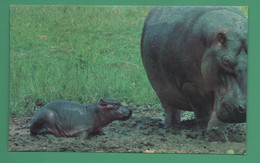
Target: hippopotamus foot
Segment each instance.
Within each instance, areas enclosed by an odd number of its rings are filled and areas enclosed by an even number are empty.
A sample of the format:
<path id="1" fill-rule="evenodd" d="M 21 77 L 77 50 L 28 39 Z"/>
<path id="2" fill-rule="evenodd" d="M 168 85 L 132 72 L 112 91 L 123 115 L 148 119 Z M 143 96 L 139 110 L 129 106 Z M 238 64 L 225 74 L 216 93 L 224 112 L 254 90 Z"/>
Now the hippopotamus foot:
<path id="1" fill-rule="evenodd" d="M 103 131 L 99 130 L 100 131 L 95 131 L 91 133 L 91 136 L 102 135 L 106 135 Z M 89 134 L 89 136 L 90 136 L 90 135 Z"/>
<path id="2" fill-rule="evenodd" d="M 165 129 L 169 128 L 173 128 L 178 131 L 179 129 L 180 131 L 180 126 L 181 128 L 180 123 L 175 123 L 168 125 L 170 124 L 165 124 L 165 121 L 161 120 L 157 123 L 157 124 L 159 128 L 164 128 Z"/>
<path id="3" fill-rule="evenodd" d="M 56 138 L 54 135 L 50 134 L 44 134 L 42 135 L 46 138 L 52 143 Z"/>
<path id="4" fill-rule="evenodd" d="M 75 136 L 75 139 L 79 140 L 83 140 L 87 139 L 89 135 L 88 134 L 86 131 L 83 131 L 79 133 Z"/>
<path id="5" fill-rule="evenodd" d="M 159 128 L 164 128 L 165 126 L 164 121 L 162 120 L 160 120 L 157 124 Z"/>
<path id="6" fill-rule="evenodd" d="M 198 131 L 199 130 L 206 130 L 207 129 L 208 121 L 209 120 L 201 121 L 196 120 L 196 125 L 194 129 Z"/>
<path id="7" fill-rule="evenodd" d="M 161 128 L 171 128 L 178 129 L 181 127 L 179 126 L 180 120 L 180 110 L 178 109 L 173 109 L 168 105 L 164 103 L 163 102 L 163 106 L 165 111 L 165 120 L 163 121 L 158 122 L 158 126 Z"/>
<path id="8" fill-rule="evenodd" d="M 77 140 L 84 140 L 97 135 L 104 135 L 106 134 L 102 131 L 100 130 L 98 131 L 94 131 L 88 134 L 87 131 L 83 131 L 77 134 L 75 137 Z"/>
<path id="9" fill-rule="evenodd" d="M 215 120 L 210 120 L 209 124 L 208 125 L 207 129 L 204 136 L 207 141 L 219 141 L 224 142 L 228 141 L 227 134 L 225 132 L 226 130 L 225 129 L 227 125 L 227 123 L 224 123 L 217 119 Z"/>

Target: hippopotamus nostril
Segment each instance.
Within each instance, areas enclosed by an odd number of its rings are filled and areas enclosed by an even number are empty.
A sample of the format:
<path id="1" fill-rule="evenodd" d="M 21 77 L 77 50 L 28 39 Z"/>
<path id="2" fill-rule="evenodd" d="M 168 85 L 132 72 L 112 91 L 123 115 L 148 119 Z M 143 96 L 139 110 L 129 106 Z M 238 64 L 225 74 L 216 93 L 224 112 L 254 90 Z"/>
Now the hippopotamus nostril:
<path id="1" fill-rule="evenodd" d="M 122 120 L 126 120 L 130 118 L 132 115 L 132 110 L 129 109 L 129 110 L 128 114 L 123 116 Z"/>
<path id="2" fill-rule="evenodd" d="M 234 109 L 233 107 L 229 106 L 230 107 L 226 107 L 226 111 L 230 113 L 233 113 Z"/>
<path id="3" fill-rule="evenodd" d="M 246 111 L 246 109 L 244 107 L 240 106 L 239 105 L 238 109 L 237 109 L 239 113 L 245 113 Z"/>

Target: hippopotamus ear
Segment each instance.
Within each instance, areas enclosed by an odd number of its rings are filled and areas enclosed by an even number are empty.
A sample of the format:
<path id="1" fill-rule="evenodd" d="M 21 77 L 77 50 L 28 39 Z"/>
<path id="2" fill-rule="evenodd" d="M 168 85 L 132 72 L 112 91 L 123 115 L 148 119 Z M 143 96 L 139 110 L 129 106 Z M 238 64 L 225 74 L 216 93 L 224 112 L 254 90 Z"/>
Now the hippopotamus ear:
<path id="1" fill-rule="evenodd" d="M 102 99 L 100 99 L 100 104 L 102 105 L 106 105 L 107 103 Z"/>
<path id="2" fill-rule="evenodd" d="M 228 32 L 221 32 L 219 33 L 218 33 L 216 37 L 218 42 L 222 45 L 225 44 L 226 40 L 226 33 Z"/>

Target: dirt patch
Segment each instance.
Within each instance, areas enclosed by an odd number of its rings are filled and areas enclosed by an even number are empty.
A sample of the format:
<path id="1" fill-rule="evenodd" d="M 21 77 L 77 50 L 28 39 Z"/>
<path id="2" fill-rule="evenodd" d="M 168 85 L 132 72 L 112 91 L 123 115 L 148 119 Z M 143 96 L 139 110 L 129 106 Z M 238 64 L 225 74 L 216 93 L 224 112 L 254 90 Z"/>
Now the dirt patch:
<path id="1" fill-rule="evenodd" d="M 217 128 L 206 133 L 202 131 L 193 131 L 195 123 L 190 112 L 182 112 L 182 121 L 179 130 L 168 128 L 167 129 L 158 127 L 157 123 L 163 118 L 163 112 L 161 108 L 149 106 L 134 106 L 132 118 L 126 121 L 115 121 L 103 129 L 105 135 L 97 135 L 83 141 L 72 138 L 57 138 L 53 136 L 45 137 L 43 136 L 31 137 L 29 130 L 30 123 L 35 113 L 29 113 L 25 116 L 19 117 L 10 117 L 9 126 L 9 151 L 38 151 L 81 152 L 113 152 L 150 153 L 197 153 L 220 154 L 245 154 L 246 148 L 245 139 L 246 141 L 246 124 L 228 124 L 226 128 L 220 132 Z"/>

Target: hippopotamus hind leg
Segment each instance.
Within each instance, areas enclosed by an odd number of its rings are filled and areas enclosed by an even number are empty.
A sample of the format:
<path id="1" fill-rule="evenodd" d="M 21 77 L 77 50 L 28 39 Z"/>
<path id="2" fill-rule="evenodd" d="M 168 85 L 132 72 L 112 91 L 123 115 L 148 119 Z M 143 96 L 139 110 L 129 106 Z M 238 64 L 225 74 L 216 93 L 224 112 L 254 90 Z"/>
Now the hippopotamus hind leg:
<path id="1" fill-rule="evenodd" d="M 88 138 L 88 134 L 87 131 L 83 131 L 81 132 L 80 132 L 74 137 L 78 140 L 84 140 Z"/>
<path id="2" fill-rule="evenodd" d="M 161 99 L 159 95 L 159 98 L 163 107 L 165 111 L 165 120 L 161 122 L 158 123 L 159 126 L 162 127 L 160 126 L 167 127 L 172 127 L 176 129 L 180 128 L 179 127 L 180 117 L 180 110 L 178 109 L 173 108 L 172 106 L 166 103 L 163 99 L 162 97 Z"/>
<path id="3" fill-rule="evenodd" d="M 78 132 L 80 133 L 76 134 L 75 138 L 79 140 L 84 140 L 92 136 L 99 135 L 105 135 L 105 133 L 103 131 L 99 130 L 97 131 L 91 132 L 89 135 L 87 131 Z"/>
<path id="4" fill-rule="evenodd" d="M 40 135 L 53 134 L 53 132 L 52 127 L 55 120 L 55 118 L 53 112 L 48 110 L 42 110 L 44 111 L 40 111 L 35 117 L 35 120 L 34 118 L 30 127 L 30 132 L 32 136 Z"/>
<path id="5" fill-rule="evenodd" d="M 31 136 L 35 136 L 46 132 L 48 131 L 44 128 L 43 129 L 44 124 L 42 120 L 39 120 L 37 121 L 32 124 L 30 128 L 30 132 Z"/>
<path id="6" fill-rule="evenodd" d="M 46 125 L 46 120 L 44 119 L 38 119 L 37 121 L 32 124 L 30 128 L 30 132 L 32 136 L 40 135 L 51 134 L 51 132 L 45 127 Z"/>
<path id="7" fill-rule="evenodd" d="M 224 123 L 217 118 L 216 111 L 216 96 L 214 100 L 213 110 L 210 120 L 208 124 L 207 129 L 209 130 L 213 128 L 217 128 L 221 129 L 225 127 L 225 126 L 228 124 Z"/>
<path id="8" fill-rule="evenodd" d="M 194 112 L 196 120 L 196 128 L 199 129 L 206 129 L 212 113 L 212 107 L 208 100 L 205 99 L 205 97 L 202 97 L 199 92 L 197 88 L 191 83 L 185 83 L 182 88 L 183 91 L 186 97 Z"/>
<path id="9" fill-rule="evenodd" d="M 103 131 L 99 130 L 98 131 L 94 131 L 94 132 L 90 134 L 92 135 L 105 135 L 105 133 Z"/>

